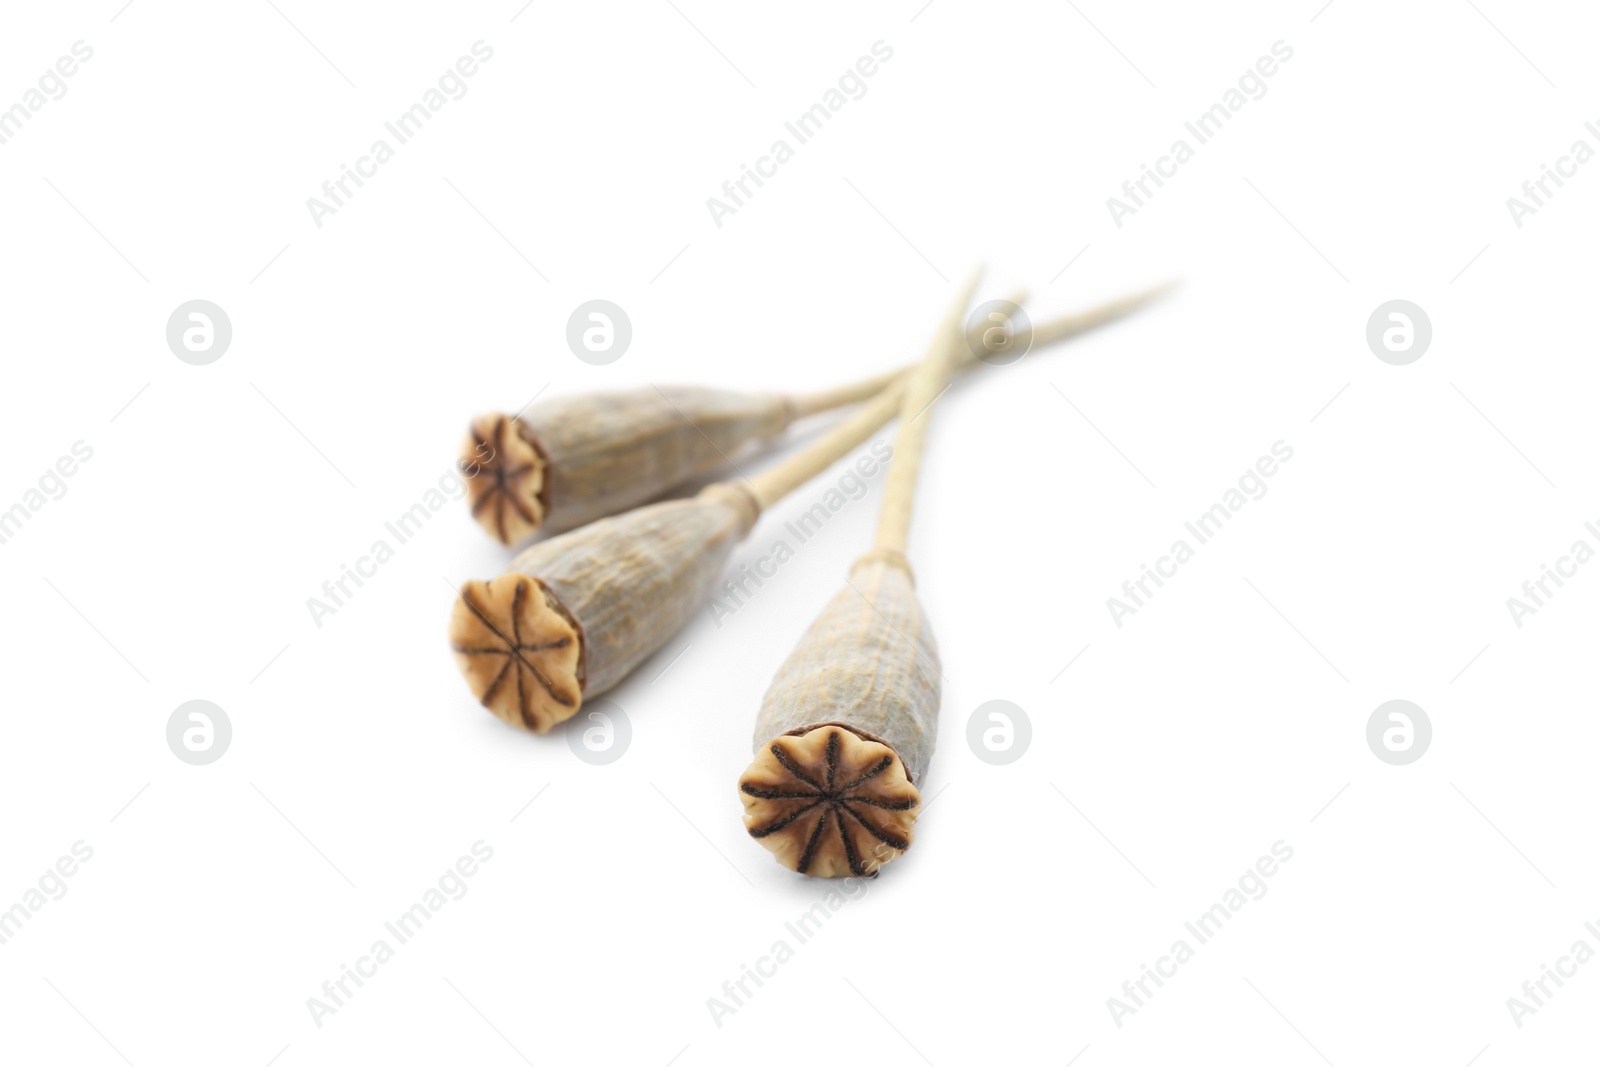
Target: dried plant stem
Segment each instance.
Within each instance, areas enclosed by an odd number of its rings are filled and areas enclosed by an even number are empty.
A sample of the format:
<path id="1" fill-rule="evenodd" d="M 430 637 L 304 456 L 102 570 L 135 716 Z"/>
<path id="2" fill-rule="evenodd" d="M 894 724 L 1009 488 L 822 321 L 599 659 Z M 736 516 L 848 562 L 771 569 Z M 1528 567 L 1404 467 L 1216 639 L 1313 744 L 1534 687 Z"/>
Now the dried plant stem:
<path id="1" fill-rule="evenodd" d="M 919 363 L 888 376 L 890 385 L 803 450 L 743 483 L 765 510 L 858 446 L 900 412 L 908 385 Z M 1014 343 L 1029 351 L 1069 339 L 1115 320 L 1170 291 L 1178 283 L 1171 281 L 1076 312 L 1049 319 L 1018 335 Z M 971 369 L 980 362 L 979 330 L 975 329 L 967 334 L 970 344 L 957 345 L 951 351 L 947 379 Z M 1019 307 L 1028 299 L 1026 291 L 1017 291 L 1008 300 Z M 934 395 L 946 386 L 942 381 Z"/>
<path id="2" fill-rule="evenodd" d="M 806 448 L 743 483 L 764 510 L 819 474 L 859 445 L 899 413 L 915 370 L 914 364 L 910 371 L 897 372 L 890 385 L 848 417 L 827 431 Z M 962 345 L 963 367 L 975 364 L 978 360 Z M 963 301 L 969 301 L 976 277 L 970 287 L 962 292 Z M 942 327 L 939 333 L 941 347 L 946 343 L 947 331 Z M 1020 292 L 1012 302 L 1019 304 L 1027 295 Z M 959 314 L 954 328 L 959 328 Z"/>
<path id="3" fill-rule="evenodd" d="M 894 458 L 886 482 L 875 543 L 875 548 L 903 555 L 907 545 L 913 502 L 919 478 L 931 407 L 946 388 L 963 345 L 961 321 L 970 293 L 970 287 L 952 307 L 936 333 L 928 354 L 917 368 L 910 373 L 900 413 L 900 423 L 894 448 Z"/>
<path id="4" fill-rule="evenodd" d="M 790 408 L 795 418 L 805 417 L 844 406 L 872 399 L 906 373 L 906 368 L 901 368 L 849 384 L 815 392 L 793 395 L 789 397 Z"/>
<path id="5" fill-rule="evenodd" d="M 1054 343 L 1088 331 L 1126 315 L 1144 304 L 1153 301 L 1171 291 L 1179 283 L 1174 279 L 1140 291 L 1110 300 L 1077 313 L 1056 317 L 1035 326 L 1032 331 L 1019 337 L 1019 342 L 1031 344 L 1033 348 Z"/>
<path id="6" fill-rule="evenodd" d="M 764 511 L 807 482 L 858 446 L 891 419 L 898 410 L 907 384 L 903 378 L 897 378 L 891 385 L 802 450 L 747 480 L 744 484 Z"/>

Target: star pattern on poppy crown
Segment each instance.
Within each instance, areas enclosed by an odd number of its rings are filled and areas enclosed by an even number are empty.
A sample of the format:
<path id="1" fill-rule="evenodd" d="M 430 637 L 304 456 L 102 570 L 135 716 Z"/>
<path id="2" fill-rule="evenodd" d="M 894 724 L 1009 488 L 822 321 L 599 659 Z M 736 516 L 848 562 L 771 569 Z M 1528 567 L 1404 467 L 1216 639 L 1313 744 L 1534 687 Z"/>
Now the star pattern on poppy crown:
<path id="1" fill-rule="evenodd" d="M 907 778 L 903 763 L 888 745 L 865 738 L 844 726 L 827 724 L 801 734 L 778 737 L 759 753 L 739 781 L 747 831 L 772 852 L 781 863 L 800 873 L 822 877 L 875 877 L 879 869 L 909 847 L 920 794 Z"/>
<path id="2" fill-rule="evenodd" d="M 517 419 L 503 415 L 488 415 L 473 421 L 463 446 L 459 466 L 467 480 L 467 489 L 473 515 L 484 528 L 504 544 L 515 545 L 525 540 L 538 530 L 543 521 L 544 509 L 540 497 L 544 484 L 545 462 Z"/>
<path id="3" fill-rule="evenodd" d="M 469 582 L 461 588 L 448 629 L 453 653 L 475 696 L 500 719 L 538 734 L 575 715 L 582 703 L 584 665 L 579 627 L 549 590 L 530 576 L 512 573 L 487 582 Z"/>

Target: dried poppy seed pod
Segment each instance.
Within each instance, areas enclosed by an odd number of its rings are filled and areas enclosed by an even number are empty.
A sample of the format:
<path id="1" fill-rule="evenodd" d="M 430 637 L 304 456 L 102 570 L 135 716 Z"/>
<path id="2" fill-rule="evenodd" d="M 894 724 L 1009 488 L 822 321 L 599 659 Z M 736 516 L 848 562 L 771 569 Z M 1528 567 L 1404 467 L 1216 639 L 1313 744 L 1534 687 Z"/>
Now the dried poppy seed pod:
<path id="1" fill-rule="evenodd" d="M 786 866 L 802 874 L 824 877 L 872 876 L 910 847 L 921 783 L 934 751 L 941 691 L 937 648 L 915 591 L 905 551 L 930 412 L 957 367 L 971 355 L 959 324 L 976 279 L 948 310 L 925 356 L 905 386 L 893 462 L 885 488 L 874 547 L 854 565 L 846 588 L 826 606 L 777 673 L 757 716 L 754 759 L 739 781 L 746 830 Z"/>
<path id="2" fill-rule="evenodd" d="M 724 467 L 739 449 L 777 437 L 796 419 L 873 398 L 897 381 L 906 381 L 914 368 L 903 368 L 835 388 L 801 395 L 756 395 L 693 387 L 655 387 L 548 399 L 517 415 L 486 415 L 472 421 L 458 464 L 466 476 L 471 512 L 491 535 L 507 545 L 521 544 L 539 530 L 555 534 L 658 498 L 672 489 Z M 1170 283 L 1040 323 L 1016 339 L 1021 350 L 1048 345 L 1112 322 L 1169 289 Z M 954 370 L 970 369 L 978 363 L 988 322 L 972 323 L 965 348 L 954 355 Z M 1009 302 L 1019 306 L 1027 296 L 1016 292 Z"/>
<path id="3" fill-rule="evenodd" d="M 672 488 L 725 467 L 733 455 L 752 443 L 770 441 L 800 417 L 872 397 L 893 379 L 892 373 L 826 393 L 795 396 L 745 394 L 697 387 L 661 387 L 553 398 L 537 404 L 522 416 L 486 415 L 473 421 L 462 450 L 460 468 L 466 475 L 472 512 L 484 528 L 504 544 L 515 546 L 541 530 L 555 534 L 653 500 Z"/>
<path id="4" fill-rule="evenodd" d="M 906 383 L 901 378 L 806 449 L 747 481 L 712 484 L 694 498 L 650 505 L 570 531 L 529 547 L 513 561 L 512 572 L 491 581 L 464 584 L 452 612 L 449 634 L 458 665 L 477 699 L 504 721 L 539 734 L 576 713 L 584 696 L 606 692 L 679 630 L 706 601 L 734 545 L 749 532 L 760 512 L 863 442 L 897 412 Z"/>
<path id="5" fill-rule="evenodd" d="M 910 847 L 921 783 L 935 746 L 941 681 L 936 643 L 915 593 L 905 557 L 876 550 L 855 563 L 849 581 L 811 625 L 777 673 L 762 702 L 755 729 L 755 758 L 739 781 L 746 828 L 787 868 L 819 877 L 869 876 Z"/>
<path id="6" fill-rule="evenodd" d="M 709 596 L 734 546 L 747 534 L 759 513 L 754 501 L 739 487 L 718 483 L 692 498 L 643 507 L 532 546 L 513 561 L 512 571 L 489 582 L 469 582 L 461 589 L 448 627 L 452 651 L 475 696 L 500 719 L 541 734 L 576 713 L 584 698 L 608 691 L 682 627 Z"/>

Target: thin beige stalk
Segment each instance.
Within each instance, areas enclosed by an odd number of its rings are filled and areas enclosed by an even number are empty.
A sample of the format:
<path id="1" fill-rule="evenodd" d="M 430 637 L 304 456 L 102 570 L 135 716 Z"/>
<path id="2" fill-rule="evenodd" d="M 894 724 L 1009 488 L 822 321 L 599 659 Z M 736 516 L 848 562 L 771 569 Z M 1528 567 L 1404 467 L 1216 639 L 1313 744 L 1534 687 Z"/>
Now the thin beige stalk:
<path id="1" fill-rule="evenodd" d="M 1027 348 L 1049 345 L 1112 321 L 1171 290 L 1178 283 L 1169 281 L 1160 285 L 1114 299 L 1079 312 L 1055 317 L 1017 335 L 1014 344 Z M 796 418 L 815 414 L 875 398 L 881 391 L 900 379 L 911 377 L 924 362 L 920 360 L 897 369 L 833 388 L 789 396 L 788 403 Z M 979 322 L 967 333 L 972 344 L 952 353 L 952 376 L 980 361 L 982 333 L 989 325 Z M 1020 290 L 1009 297 L 1009 303 L 1020 307 L 1027 299 L 1026 290 Z"/>
<path id="2" fill-rule="evenodd" d="M 1018 340 L 1037 348 L 1086 332 L 1124 316 L 1143 305 L 1159 298 L 1172 290 L 1179 284 L 1177 279 L 1172 279 L 1158 285 L 1124 296 L 1113 299 L 1076 313 L 1056 317 L 1039 324 L 1028 334 L 1021 335 Z"/>
<path id="3" fill-rule="evenodd" d="M 790 395 L 789 404 L 795 418 L 805 417 L 874 398 L 883 390 L 905 374 L 907 368 L 900 368 L 845 385 L 809 393 Z"/>
<path id="4" fill-rule="evenodd" d="M 900 423 L 894 447 L 894 460 L 890 468 L 881 505 L 875 546 L 879 549 L 904 555 L 907 545 L 913 502 L 919 479 L 931 408 L 947 386 L 964 340 L 961 328 L 961 317 L 965 310 L 967 293 L 961 303 L 954 306 L 936 334 L 927 356 L 910 375 L 900 414 Z"/>
<path id="5" fill-rule="evenodd" d="M 871 400 L 816 439 L 810 446 L 747 480 L 743 483 L 764 510 L 819 474 L 859 445 L 899 413 L 919 363 L 896 374 L 890 385 Z M 964 369 L 979 362 L 967 345 L 958 345 L 955 362 Z M 947 346 L 949 329 L 959 329 L 959 317 L 953 326 L 947 318 L 941 323 L 936 342 L 941 349 Z M 962 311 L 978 281 L 976 277 L 962 294 Z M 1017 292 L 1009 302 L 1019 305 L 1026 299 L 1026 292 Z"/>

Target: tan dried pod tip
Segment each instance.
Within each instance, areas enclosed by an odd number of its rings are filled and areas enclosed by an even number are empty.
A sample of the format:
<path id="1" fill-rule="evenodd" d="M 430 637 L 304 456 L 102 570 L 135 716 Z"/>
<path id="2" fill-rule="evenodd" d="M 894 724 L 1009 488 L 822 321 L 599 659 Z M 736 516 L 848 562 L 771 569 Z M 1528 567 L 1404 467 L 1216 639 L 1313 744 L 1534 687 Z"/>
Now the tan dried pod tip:
<path id="1" fill-rule="evenodd" d="M 910 380 L 902 374 L 810 445 L 750 479 L 713 484 L 692 498 L 639 507 L 539 542 L 515 557 L 509 573 L 489 582 L 467 582 L 453 607 L 448 634 L 459 665 L 474 695 L 502 720 L 539 734 L 577 713 L 583 699 L 608 691 L 678 632 L 707 601 L 733 547 L 747 535 L 760 513 L 863 443 L 900 411 Z M 565 620 L 578 645 L 575 657 L 568 646 L 542 648 L 565 634 L 555 620 Z M 1107 319 L 1095 309 L 1071 317 L 1085 330 Z M 968 351 L 954 362 L 966 367 L 978 362 Z M 885 588 L 899 581 L 888 575 Z"/>
<path id="2" fill-rule="evenodd" d="M 936 741 L 941 689 L 937 646 L 917 596 L 905 548 L 930 412 L 962 354 L 960 319 L 967 303 L 965 294 L 951 309 L 906 392 L 874 548 L 855 563 L 846 584 L 811 625 L 777 673 L 762 702 L 755 728 L 755 757 L 738 782 L 747 831 L 788 868 L 817 877 L 872 876 L 911 846 L 919 793 Z"/>

